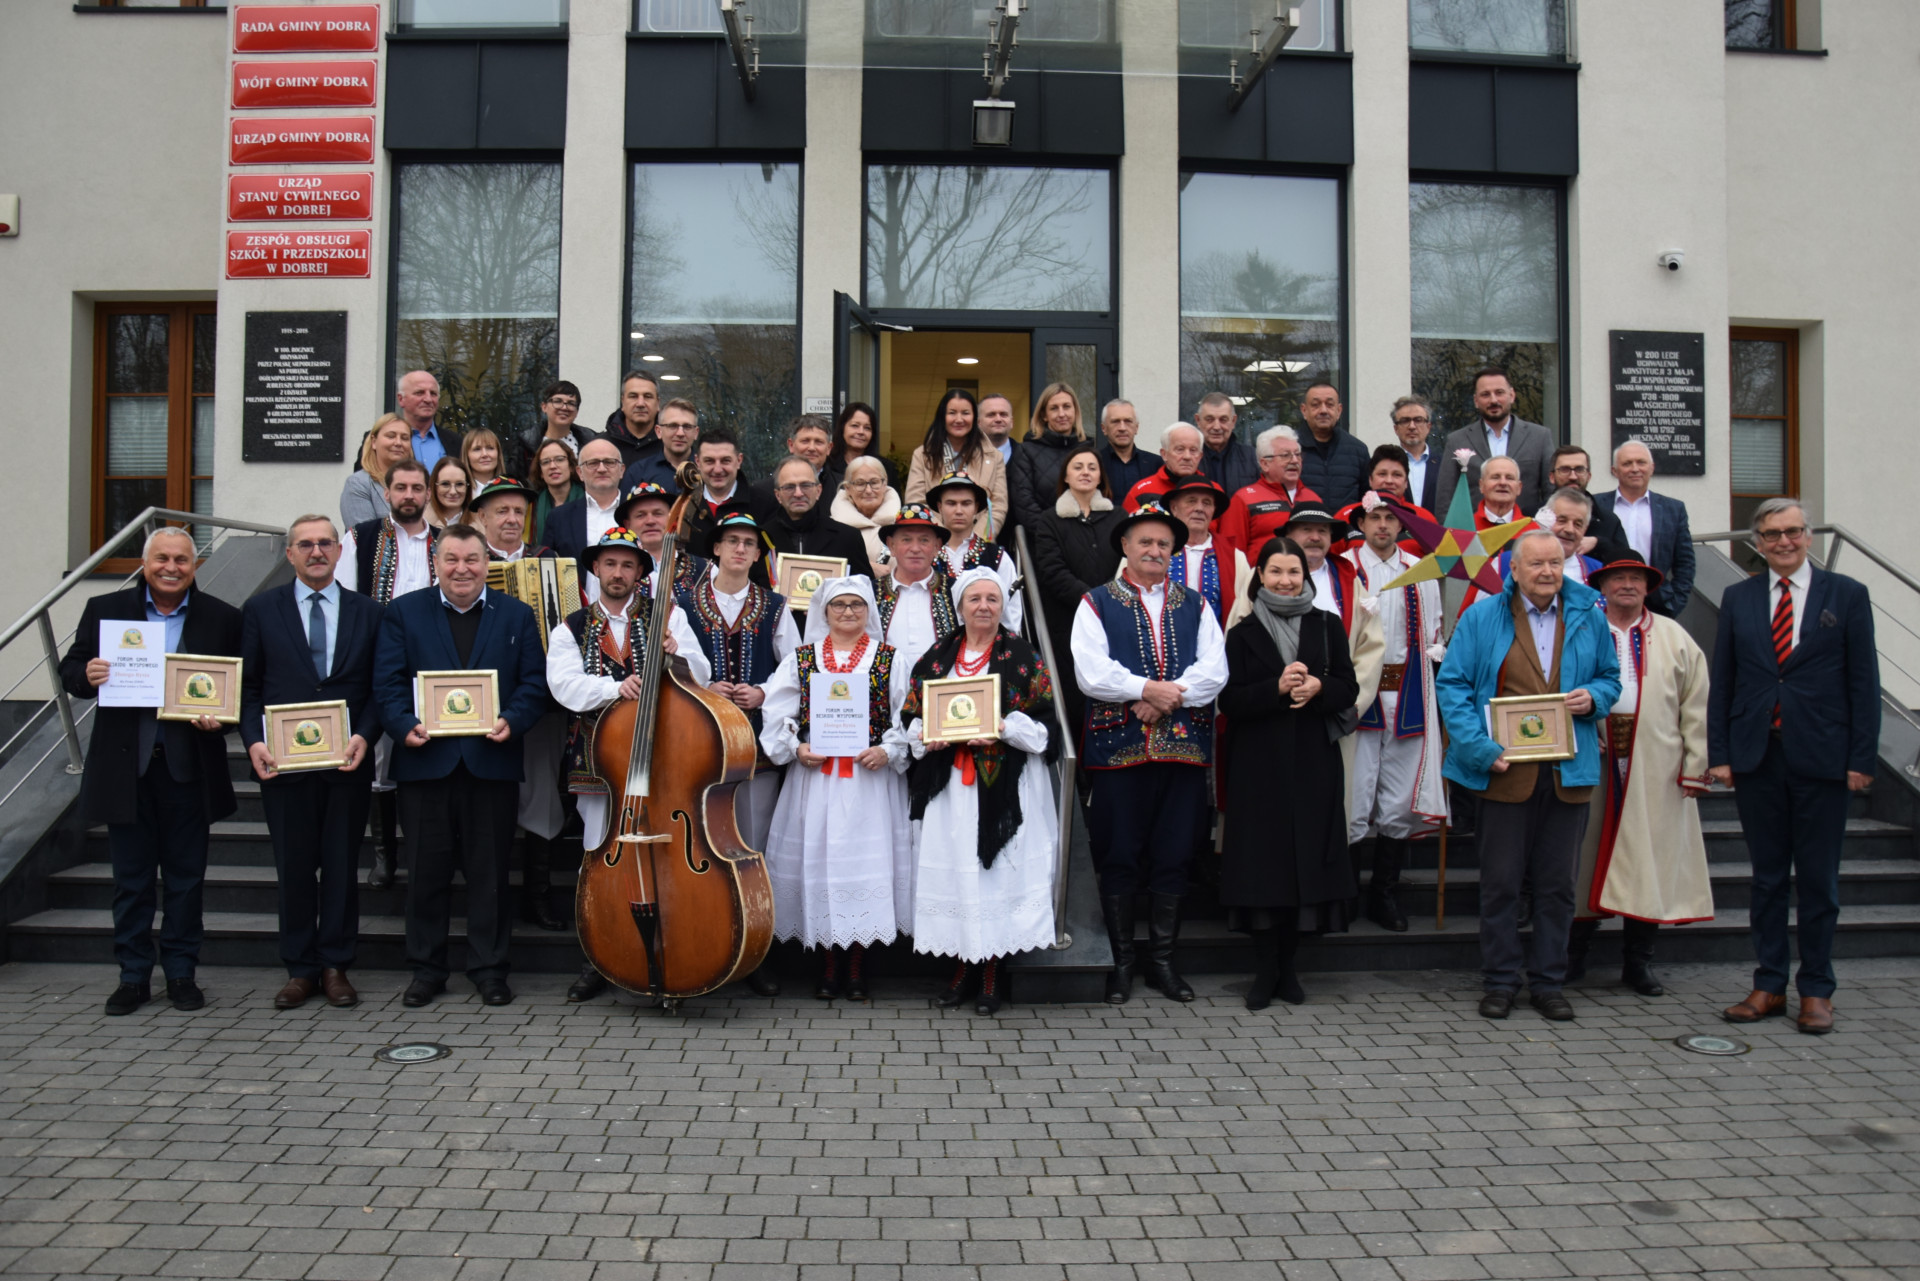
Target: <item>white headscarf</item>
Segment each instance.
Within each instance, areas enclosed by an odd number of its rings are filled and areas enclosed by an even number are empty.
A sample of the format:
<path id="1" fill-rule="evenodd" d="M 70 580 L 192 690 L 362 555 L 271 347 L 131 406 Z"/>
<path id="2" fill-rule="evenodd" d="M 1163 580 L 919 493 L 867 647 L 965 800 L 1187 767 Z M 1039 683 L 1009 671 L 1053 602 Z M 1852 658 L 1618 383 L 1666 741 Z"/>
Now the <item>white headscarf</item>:
<path id="1" fill-rule="evenodd" d="M 884 640 L 877 604 L 870 580 L 861 574 L 828 580 L 814 593 L 808 613 L 804 641 L 815 645 L 829 634 L 830 627 L 827 606 L 834 598 L 850 595 L 860 597 L 867 605 L 865 630 L 876 642 Z"/>
<path id="2" fill-rule="evenodd" d="M 992 583 L 1000 593 L 1002 607 L 1002 622 L 1004 623 L 1006 600 L 1006 589 L 995 571 L 982 566 L 977 566 L 962 573 L 953 583 L 950 589 L 950 595 L 957 614 L 965 591 L 974 583 L 983 581 Z"/>

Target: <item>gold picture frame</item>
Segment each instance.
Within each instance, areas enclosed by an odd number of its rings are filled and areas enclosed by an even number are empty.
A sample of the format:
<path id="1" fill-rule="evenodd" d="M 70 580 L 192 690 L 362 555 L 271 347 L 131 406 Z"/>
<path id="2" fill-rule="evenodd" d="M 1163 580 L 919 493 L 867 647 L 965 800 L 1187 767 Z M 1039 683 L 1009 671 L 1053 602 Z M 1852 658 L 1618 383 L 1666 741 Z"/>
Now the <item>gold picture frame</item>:
<path id="1" fill-rule="evenodd" d="M 925 714 L 923 739 L 929 746 L 942 746 L 982 739 L 998 739 L 1002 733 L 1000 677 L 996 672 L 980 676 L 948 678 L 924 681 L 922 703 Z"/>
<path id="2" fill-rule="evenodd" d="M 1513 763 L 1565 761 L 1576 755 L 1572 718 L 1567 709 L 1565 693 L 1544 695 L 1504 697 L 1489 700 L 1489 733 L 1504 749 L 1504 758 Z"/>
<path id="3" fill-rule="evenodd" d="M 415 712 L 429 737 L 482 736 L 491 732 L 498 717 L 498 674 L 494 669 L 477 670 L 421 671 L 415 676 Z"/>
<path id="4" fill-rule="evenodd" d="M 325 769 L 337 769 L 347 763 L 347 744 L 351 736 L 351 720 L 347 704 L 343 699 L 329 702 L 271 705 L 264 708 L 264 741 L 279 774 Z"/>
<path id="5" fill-rule="evenodd" d="M 188 722 L 207 715 L 224 724 L 237 724 L 239 720 L 242 660 L 238 657 L 174 653 L 164 656 L 164 692 L 162 705 L 156 714 L 159 720 Z"/>
<path id="6" fill-rule="evenodd" d="M 829 580 L 847 576 L 847 558 L 781 554 L 778 558 L 779 571 L 775 591 L 787 598 L 789 608 L 803 611 L 808 610 L 814 593 Z"/>

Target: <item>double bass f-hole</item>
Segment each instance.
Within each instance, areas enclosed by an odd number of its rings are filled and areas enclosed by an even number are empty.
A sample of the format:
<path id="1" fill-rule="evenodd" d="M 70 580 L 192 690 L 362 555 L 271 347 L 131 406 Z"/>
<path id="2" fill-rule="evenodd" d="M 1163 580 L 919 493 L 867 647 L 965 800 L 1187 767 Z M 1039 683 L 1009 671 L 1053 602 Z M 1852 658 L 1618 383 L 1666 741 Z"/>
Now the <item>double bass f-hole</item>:
<path id="1" fill-rule="evenodd" d="M 711 860 L 704 857 L 696 864 L 692 822 L 690 817 L 685 811 L 676 809 L 671 814 L 672 821 L 680 826 L 682 836 L 685 860 L 690 871 L 696 874 L 705 874 L 711 866 Z"/>

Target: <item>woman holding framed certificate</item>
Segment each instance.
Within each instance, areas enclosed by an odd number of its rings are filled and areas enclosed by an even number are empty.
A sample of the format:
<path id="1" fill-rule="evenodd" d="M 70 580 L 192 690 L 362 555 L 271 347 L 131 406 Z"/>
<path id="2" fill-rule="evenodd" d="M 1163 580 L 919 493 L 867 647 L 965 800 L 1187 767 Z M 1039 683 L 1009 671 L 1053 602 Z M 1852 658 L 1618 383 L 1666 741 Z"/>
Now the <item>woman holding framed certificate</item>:
<path id="1" fill-rule="evenodd" d="M 963 573 L 950 589 L 964 628 L 928 651 L 916 665 L 902 720 L 917 763 L 910 781 L 915 856 L 913 920 L 916 952 L 957 958 L 954 978 L 936 1003 L 952 1008 L 977 995 L 976 1012 L 991 1016 L 1006 999 L 1005 957 L 1056 942 L 1052 878 L 1059 823 L 1047 763 L 1057 757 L 1051 676 L 1028 643 L 1000 624 L 1006 598 L 996 572 L 978 566 Z"/>
<path id="2" fill-rule="evenodd" d="M 815 593 L 803 643 L 783 660 L 763 689 L 761 745 L 772 762 L 789 768 L 766 841 L 765 858 L 774 897 L 775 936 L 824 951 L 816 996 L 866 999 L 865 948 L 910 930 L 911 869 L 906 790 L 907 741 L 899 726 L 899 711 L 909 689 L 909 676 L 882 637 L 870 579 L 854 576 L 828 580 Z"/>

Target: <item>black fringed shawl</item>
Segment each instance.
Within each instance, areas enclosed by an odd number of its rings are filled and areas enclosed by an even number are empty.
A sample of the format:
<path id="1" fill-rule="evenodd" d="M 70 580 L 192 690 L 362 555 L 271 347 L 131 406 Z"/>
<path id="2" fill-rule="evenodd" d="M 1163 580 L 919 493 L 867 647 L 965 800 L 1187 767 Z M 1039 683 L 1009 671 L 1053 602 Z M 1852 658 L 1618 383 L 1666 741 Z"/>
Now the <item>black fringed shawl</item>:
<path id="1" fill-rule="evenodd" d="M 978 854 L 982 866 L 989 869 L 1023 822 L 1018 786 L 1028 754 L 998 742 L 974 752 L 979 813 Z M 1048 672 L 1028 642 L 1002 627 L 994 642 L 986 671 L 1000 675 L 1001 682 L 1001 717 L 1012 711 L 1021 711 L 1046 728 L 1048 736 L 1044 757 L 1050 763 L 1057 759 L 1061 747 L 1053 710 L 1053 686 Z M 922 688 L 925 681 L 950 677 L 966 636 L 963 630 L 934 645 L 914 666 L 912 687 L 900 713 L 903 727 L 922 716 Z M 922 820 L 929 802 L 944 790 L 955 770 L 956 746 L 931 749 L 909 772 L 911 819 Z"/>

